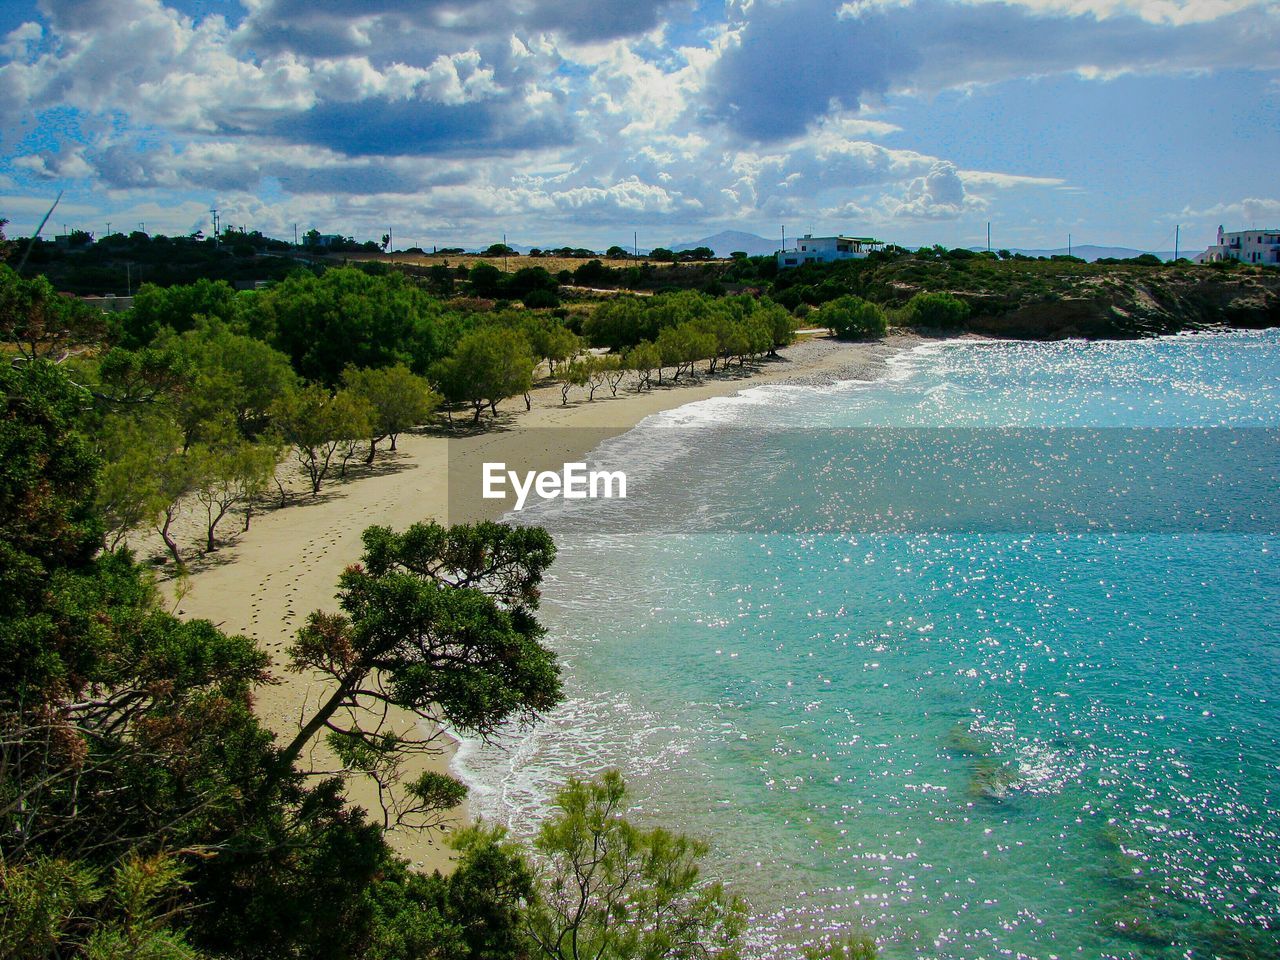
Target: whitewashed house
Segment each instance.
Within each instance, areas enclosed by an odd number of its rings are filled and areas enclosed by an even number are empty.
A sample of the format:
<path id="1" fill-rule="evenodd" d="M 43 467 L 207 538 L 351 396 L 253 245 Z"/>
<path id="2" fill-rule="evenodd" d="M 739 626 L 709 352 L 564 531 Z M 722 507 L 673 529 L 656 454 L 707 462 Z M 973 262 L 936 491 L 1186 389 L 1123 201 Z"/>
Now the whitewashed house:
<path id="1" fill-rule="evenodd" d="M 1225 233 L 1223 227 L 1219 225 L 1216 243 L 1194 258 L 1196 262 L 1203 263 L 1232 259 L 1245 263 L 1271 265 L 1280 265 L 1280 229 L 1253 230 Z"/>
<path id="2" fill-rule="evenodd" d="M 870 252 L 883 248 L 884 243 L 873 238 L 840 236 L 824 237 L 815 237 L 807 234 L 793 242 L 795 248 L 781 250 L 777 255 L 779 269 L 795 267 L 807 263 L 828 263 L 843 260 L 865 258 Z"/>

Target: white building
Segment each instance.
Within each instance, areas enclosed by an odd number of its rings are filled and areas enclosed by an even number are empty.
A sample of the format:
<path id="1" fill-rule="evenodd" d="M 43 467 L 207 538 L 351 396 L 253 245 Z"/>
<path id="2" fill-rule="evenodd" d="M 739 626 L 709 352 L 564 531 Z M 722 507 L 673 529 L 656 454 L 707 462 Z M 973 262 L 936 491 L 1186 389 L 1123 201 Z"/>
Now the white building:
<path id="1" fill-rule="evenodd" d="M 1219 226 L 1217 236 L 1217 244 L 1209 246 L 1205 252 L 1196 256 L 1195 261 L 1201 263 L 1220 261 L 1231 259 L 1246 263 L 1255 264 L 1276 265 L 1280 264 L 1280 229 L 1262 230 L 1253 230 L 1225 233 L 1223 227 Z"/>
<path id="2" fill-rule="evenodd" d="M 806 234 L 794 242 L 794 249 L 781 251 L 776 255 L 779 269 L 794 267 L 808 263 L 828 263 L 843 260 L 864 258 L 871 252 L 882 248 L 884 243 L 873 238 L 840 236 L 824 237 L 815 237 Z"/>

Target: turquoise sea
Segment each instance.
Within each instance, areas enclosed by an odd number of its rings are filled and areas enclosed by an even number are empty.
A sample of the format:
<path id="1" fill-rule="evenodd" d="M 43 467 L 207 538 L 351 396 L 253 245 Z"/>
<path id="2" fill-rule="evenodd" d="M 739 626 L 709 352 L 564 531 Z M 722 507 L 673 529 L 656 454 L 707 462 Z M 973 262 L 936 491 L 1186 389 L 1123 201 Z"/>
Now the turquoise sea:
<path id="1" fill-rule="evenodd" d="M 714 843 L 712 867 L 753 905 L 752 954 L 783 957 L 814 936 L 863 924 L 881 941 L 884 958 L 1280 958 L 1280 559 L 1275 528 L 1280 410 L 1280 335 L 1273 331 L 1114 343 L 957 343 L 930 345 L 897 357 L 880 380 L 819 387 L 765 386 L 661 414 L 602 446 L 594 459 L 626 468 L 636 491 L 612 522 L 563 523 L 562 504 L 520 518 L 550 525 L 561 551 L 545 587 L 544 620 L 565 666 L 568 701 L 541 724 L 495 748 L 466 744 L 458 759 L 478 812 L 530 832 L 562 779 L 617 765 L 634 789 L 637 819 L 677 825 Z M 1244 484 L 1246 521 L 1197 527 L 1195 506 L 1164 523 L 1167 492 L 1232 469 L 1231 458 L 1169 456 L 1157 485 L 1120 492 L 1161 506 L 1129 524 L 1000 524 L 998 508 L 944 530 L 840 523 L 850 498 L 830 500 L 854 428 L 972 429 L 985 465 L 1007 430 L 1070 428 L 1092 438 L 1162 437 L 1161 429 L 1192 428 L 1228 438 L 1259 437 L 1265 478 Z M 744 515 L 769 519 L 757 531 L 740 522 Z"/>

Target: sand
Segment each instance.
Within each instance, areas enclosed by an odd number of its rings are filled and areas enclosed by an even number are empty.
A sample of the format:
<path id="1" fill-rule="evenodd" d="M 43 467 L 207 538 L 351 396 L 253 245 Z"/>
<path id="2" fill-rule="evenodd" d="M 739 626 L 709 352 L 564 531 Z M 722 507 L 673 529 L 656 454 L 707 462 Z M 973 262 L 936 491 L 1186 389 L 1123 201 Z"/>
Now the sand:
<path id="1" fill-rule="evenodd" d="M 874 343 L 839 343 L 823 337 L 807 339 L 783 351 L 781 359 L 763 364 L 751 375 L 737 371 L 637 394 L 629 383 L 612 399 L 606 386 L 588 403 L 583 390 L 575 390 L 564 407 L 558 385 L 534 390 L 530 411 L 518 397 L 503 404 L 495 428 L 472 436 L 402 435 L 396 454 L 382 454 L 372 471 L 356 471 L 348 481 L 328 483 L 318 497 L 296 496 L 289 506 L 258 514 L 247 533 L 195 565 L 177 608 L 182 616 L 209 619 L 228 632 L 247 635 L 272 656 L 277 683 L 258 690 L 256 707 L 263 720 L 283 741 L 297 732 L 299 721 L 328 690 L 321 677 L 285 672 L 285 651 L 310 610 L 336 610 L 335 589 L 341 569 L 360 558 L 362 530 L 374 523 L 400 529 L 427 518 L 446 522 L 502 515 L 502 502 L 481 499 L 479 489 L 455 490 L 450 502 L 447 480 L 461 469 L 477 477 L 481 461 L 500 461 L 540 470 L 582 458 L 600 439 L 626 431 L 652 413 L 770 382 L 817 384 L 874 377 L 888 357 L 919 342 L 915 337 L 896 336 Z M 393 847 L 419 869 L 448 869 L 449 853 L 444 834 L 467 821 L 465 804 L 450 814 L 443 830 L 388 832 Z M 365 777 L 353 777 L 348 796 L 382 821 L 374 784 Z M 302 756 L 300 763 L 319 774 L 336 768 L 336 760 L 322 744 Z M 448 771 L 454 741 L 441 736 L 439 754 L 414 759 L 430 769 Z M 225 533 L 238 529 L 238 518 L 227 518 Z M 407 714 L 398 723 L 413 723 Z"/>

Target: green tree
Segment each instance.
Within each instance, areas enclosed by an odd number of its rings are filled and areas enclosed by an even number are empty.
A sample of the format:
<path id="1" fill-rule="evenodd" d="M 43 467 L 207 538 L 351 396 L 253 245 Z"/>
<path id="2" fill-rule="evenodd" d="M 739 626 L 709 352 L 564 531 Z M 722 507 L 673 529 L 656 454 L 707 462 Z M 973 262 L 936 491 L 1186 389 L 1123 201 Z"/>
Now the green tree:
<path id="1" fill-rule="evenodd" d="M 762 319 L 770 332 L 771 345 L 767 352 L 771 357 L 776 357 L 778 348 L 792 344 L 795 340 L 798 327 L 797 317 L 780 304 L 764 301 L 761 306 Z"/>
<path id="2" fill-rule="evenodd" d="M 637 390 L 652 389 L 652 376 L 656 369 L 660 383 L 662 359 L 659 348 L 654 344 L 646 340 L 641 342 L 627 351 L 623 358 L 623 363 L 626 368 L 636 372 L 637 376 Z"/>
<path id="3" fill-rule="evenodd" d="M 704 261 L 714 259 L 715 255 L 714 251 L 710 248 L 705 246 L 698 246 L 680 253 L 680 258 L 697 261 Z"/>
<path id="4" fill-rule="evenodd" d="M 532 387 L 532 374 L 535 362 L 527 342 L 519 333 L 494 327 L 483 327 L 468 334 L 459 341 L 453 354 L 435 367 L 432 375 L 446 399 L 453 403 L 466 403 L 474 409 L 473 422 L 477 424 L 486 405 L 495 416 L 498 403 L 505 399 L 526 393 Z"/>
<path id="5" fill-rule="evenodd" d="M 906 310 L 912 324 L 923 327 L 941 329 L 956 329 L 964 326 L 970 314 L 970 309 L 967 303 L 947 293 L 935 293 L 921 292 L 913 296 L 907 305 Z"/>
<path id="6" fill-rule="evenodd" d="M 687 372 L 692 373 L 694 364 L 698 361 L 708 359 L 716 354 L 718 347 L 715 335 L 701 330 L 691 322 L 675 327 L 665 327 L 660 333 L 656 342 L 664 366 L 672 366 L 676 368 L 672 380 L 677 382 L 682 373 Z"/>
<path id="7" fill-rule="evenodd" d="M 268 290 L 258 291 L 246 305 L 244 316 L 249 333 L 264 340 L 288 356 L 296 372 L 305 378 L 336 388 L 347 365 L 365 368 L 403 364 L 422 374 L 444 353 L 451 326 L 459 318 L 399 272 L 376 277 L 354 268 L 328 269 L 320 276 L 304 273 L 295 274 Z"/>
<path id="8" fill-rule="evenodd" d="M 121 861 L 111 873 L 111 881 L 104 885 L 94 871 L 86 865 L 50 859 L 0 867 L 0 954 L 11 960 L 38 960 L 61 955 L 71 943 L 82 947 L 76 954 L 88 960 L 111 960 L 122 956 L 150 960 L 200 960 L 205 954 L 194 949 L 180 930 L 173 928 L 165 901 L 171 901 L 183 886 L 180 865 L 173 855 L 163 853 L 144 858 L 136 853 Z"/>
<path id="9" fill-rule="evenodd" d="M 567 406 L 569 392 L 574 387 L 581 387 L 587 385 L 591 372 L 591 366 L 587 358 L 575 358 L 560 367 L 558 374 L 562 399 L 562 406 Z"/>
<path id="10" fill-rule="evenodd" d="M 196 327 L 175 340 L 174 350 L 188 362 L 192 375 L 178 399 L 179 417 L 189 444 L 199 437 L 201 425 L 217 421 L 224 414 L 230 414 L 244 435 L 253 436 L 267 425 L 272 404 L 297 386 L 298 381 L 288 357 L 260 340 L 235 333 L 224 323 L 214 320 L 198 320 Z"/>
<path id="11" fill-rule="evenodd" d="M 182 333 L 195 327 L 201 318 L 229 323 L 236 319 L 238 309 L 235 291 L 227 281 L 200 279 L 193 283 L 164 287 L 149 283 L 143 283 L 134 296 L 132 310 L 123 315 L 120 324 L 119 344 L 125 348 L 134 349 L 149 346 L 162 329 L 167 328 L 177 333 Z"/>
<path id="12" fill-rule="evenodd" d="M 4 412 L 0 420 L 0 585 L 0 688 L 25 701 L 39 700 L 42 689 L 64 683 L 66 669 L 58 655 L 41 650 L 41 644 L 56 645 L 56 631 L 47 611 L 56 576 L 62 571 L 89 568 L 102 540 L 102 523 L 93 508 L 98 458 L 91 442 L 75 428 L 89 411 L 88 397 L 51 364 L 43 361 L 18 366 L 0 365 Z"/>
<path id="13" fill-rule="evenodd" d="M 546 359 L 550 375 L 555 377 L 557 365 L 576 357 L 582 351 L 582 341 L 577 335 L 559 323 L 547 325 L 536 338 L 530 336 L 530 342 L 536 354 Z"/>
<path id="14" fill-rule="evenodd" d="M 342 375 L 347 389 L 366 401 L 372 411 L 372 430 L 366 463 L 372 464 L 378 443 L 384 439 L 390 439 L 390 450 L 395 451 L 399 434 L 425 422 L 438 407 L 441 399 L 425 380 L 415 375 L 403 364 L 380 369 L 358 369 L 350 366 Z"/>
<path id="15" fill-rule="evenodd" d="M 403 757 L 438 750 L 433 739 L 393 734 L 386 729 L 386 706 L 408 710 L 426 721 L 483 737 L 491 736 L 507 721 L 529 721 L 560 700 L 560 681 L 554 657 L 540 642 L 544 631 L 535 618 L 542 575 L 554 558 L 554 545 L 545 530 L 485 523 L 447 528 L 425 522 L 398 534 L 378 526 L 364 531 L 364 562 L 343 572 L 339 588 L 340 614 L 312 613 L 290 651 L 291 670 L 317 671 L 333 684 L 329 695 L 280 754 L 286 770 L 321 730 L 363 754 L 359 768 L 380 774 L 382 782 L 398 782 Z M 428 774 L 403 786 L 412 799 L 407 807 L 393 811 L 395 823 L 420 821 L 460 798 L 438 775 Z"/>
<path id="16" fill-rule="evenodd" d="M 158 345 L 131 350 L 115 347 L 103 354 L 89 375 L 90 387 L 96 399 L 110 408 L 120 410 L 132 409 L 139 410 L 149 406 L 171 404 L 188 390 L 195 375 L 190 361 L 177 350 L 170 341 Z"/>
<path id="17" fill-rule="evenodd" d="M 618 383 L 625 372 L 621 367 L 620 357 L 613 355 L 593 355 L 585 358 L 583 362 L 586 369 L 586 385 L 588 389 L 588 402 L 593 402 L 595 393 L 599 388 L 607 383 L 611 383 L 613 395 L 616 395 L 616 385 L 613 378 L 618 377 Z"/>
<path id="18" fill-rule="evenodd" d="M 220 434 L 193 451 L 197 476 L 193 495 L 205 512 L 206 552 L 211 553 L 217 549 L 216 528 L 230 510 L 237 506 L 244 506 L 248 510 L 253 501 L 265 492 L 278 463 L 279 450 L 274 444 L 253 442 L 244 439 L 232 428 L 225 428 Z M 249 526 L 246 517 L 245 530 Z"/>
<path id="19" fill-rule="evenodd" d="M 284 442 L 292 447 L 296 459 L 308 478 L 313 496 L 318 494 L 331 468 L 335 455 L 344 444 L 371 435 L 373 414 L 369 403 L 348 390 L 333 393 L 319 385 L 312 385 L 285 395 L 273 405 L 272 416 Z"/>
<path id="20" fill-rule="evenodd" d="M 160 443 L 153 447 L 160 456 L 150 462 L 151 478 L 146 483 L 149 500 L 148 506 L 153 525 L 177 567 L 182 570 L 184 562 L 179 546 L 174 537 L 173 526 L 185 510 L 187 497 L 195 491 L 201 481 L 200 470 L 202 465 L 199 458 L 177 445 L 165 449 Z"/>
<path id="21" fill-rule="evenodd" d="M 619 350 L 632 345 L 645 338 L 653 339 L 656 333 L 645 306 L 637 296 L 619 296 L 601 302 L 583 324 L 583 331 L 586 338 L 593 346 Z"/>
<path id="22" fill-rule="evenodd" d="M 100 343 L 106 332 L 106 324 L 101 312 L 77 299 L 60 295 L 45 276 L 39 276 L 26 281 L 6 265 L 0 262 L 0 341 L 11 346 L 16 354 L 23 360 L 48 359 L 58 363 L 66 359 L 78 348 Z"/>
<path id="23" fill-rule="evenodd" d="M 506 295 L 523 301 L 528 308 L 558 306 L 560 282 L 543 267 L 525 267 L 518 270 L 507 279 L 503 286 Z"/>
<path id="24" fill-rule="evenodd" d="M 477 262 L 472 267 L 468 275 L 468 280 L 475 295 L 481 297 L 497 297 L 502 293 L 504 280 L 503 272 L 494 265 L 484 262 Z"/>
<path id="25" fill-rule="evenodd" d="M 529 933 L 536 947 L 534 955 L 552 960 L 629 960 L 640 956 L 676 960 L 730 960 L 739 956 L 746 912 L 743 902 L 727 893 L 721 884 L 703 880 L 699 861 L 708 853 L 706 844 L 665 828 L 641 829 L 624 819 L 627 795 L 625 784 L 615 770 L 593 781 L 571 779 L 557 794 L 554 812 L 542 826 L 533 845 L 546 864 L 548 873 L 529 909 Z"/>
<path id="26" fill-rule="evenodd" d="M 206 621 L 182 621 L 167 612 L 148 572 L 123 551 L 104 553 L 94 508 L 96 459 L 86 430 L 97 429 L 98 413 L 64 370 L 41 361 L 0 369 L 7 413 L 0 421 L 0 696 L 0 956 L 31 957 L 232 957 L 255 960 L 361 957 L 365 960 L 438 960 L 471 955 L 503 956 L 524 900 L 518 862 L 489 842 L 464 855 L 453 878 L 412 874 L 361 810 L 346 803 L 337 777 L 308 777 L 281 761 L 274 739 L 252 715 L 252 691 L 266 680 L 267 657 L 247 638 L 227 636 Z M 475 642 L 496 661 L 488 671 L 465 665 L 455 695 L 484 709 L 498 710 L 486 679 L 519 673 L 519 659 L 472 631 L 462 643 Z M 475 627 L 460 595 L 431 636 L 442 672 L 451 670 L 452 630 Z M 504 552 L 451 540 L 483 579 L 487 560 Z M 424 796 L 441 803 L 459 787 L 438 782 L 423 784 Z M 442 561 L 451 571 L 469 569 L 446 550 Z M 492 577 L 519 591 L 502 567 Z M 404 677 L 411 687 L 423 680 L 411 671 Z M 404 612 L 387 596 L 389 615 Z"/>
<path id="27" fill-rule="evenodd" d="M 105 529 L 107 547 L 116 550 L 127 535 L 152 519 L 160 510 L 160 473 L 157 467 L 181 447 L 182 437 L 178 428 L 162 411 L 152 410 L 141 416 L 114 414 L 105 417 L 98 436 L 98 448 L 103 462 L 96 486 L 95 506 Z"/>
<path id="28" fill-rule="evenodd" d="M 809 319 L 817 325 L 828 328 L 837 337 L 849 339 L 863 339 L 883 336 L 888 330 L 887 318 L 880 306 L 855 296 L 847 295 L 823 304 Z"/>

